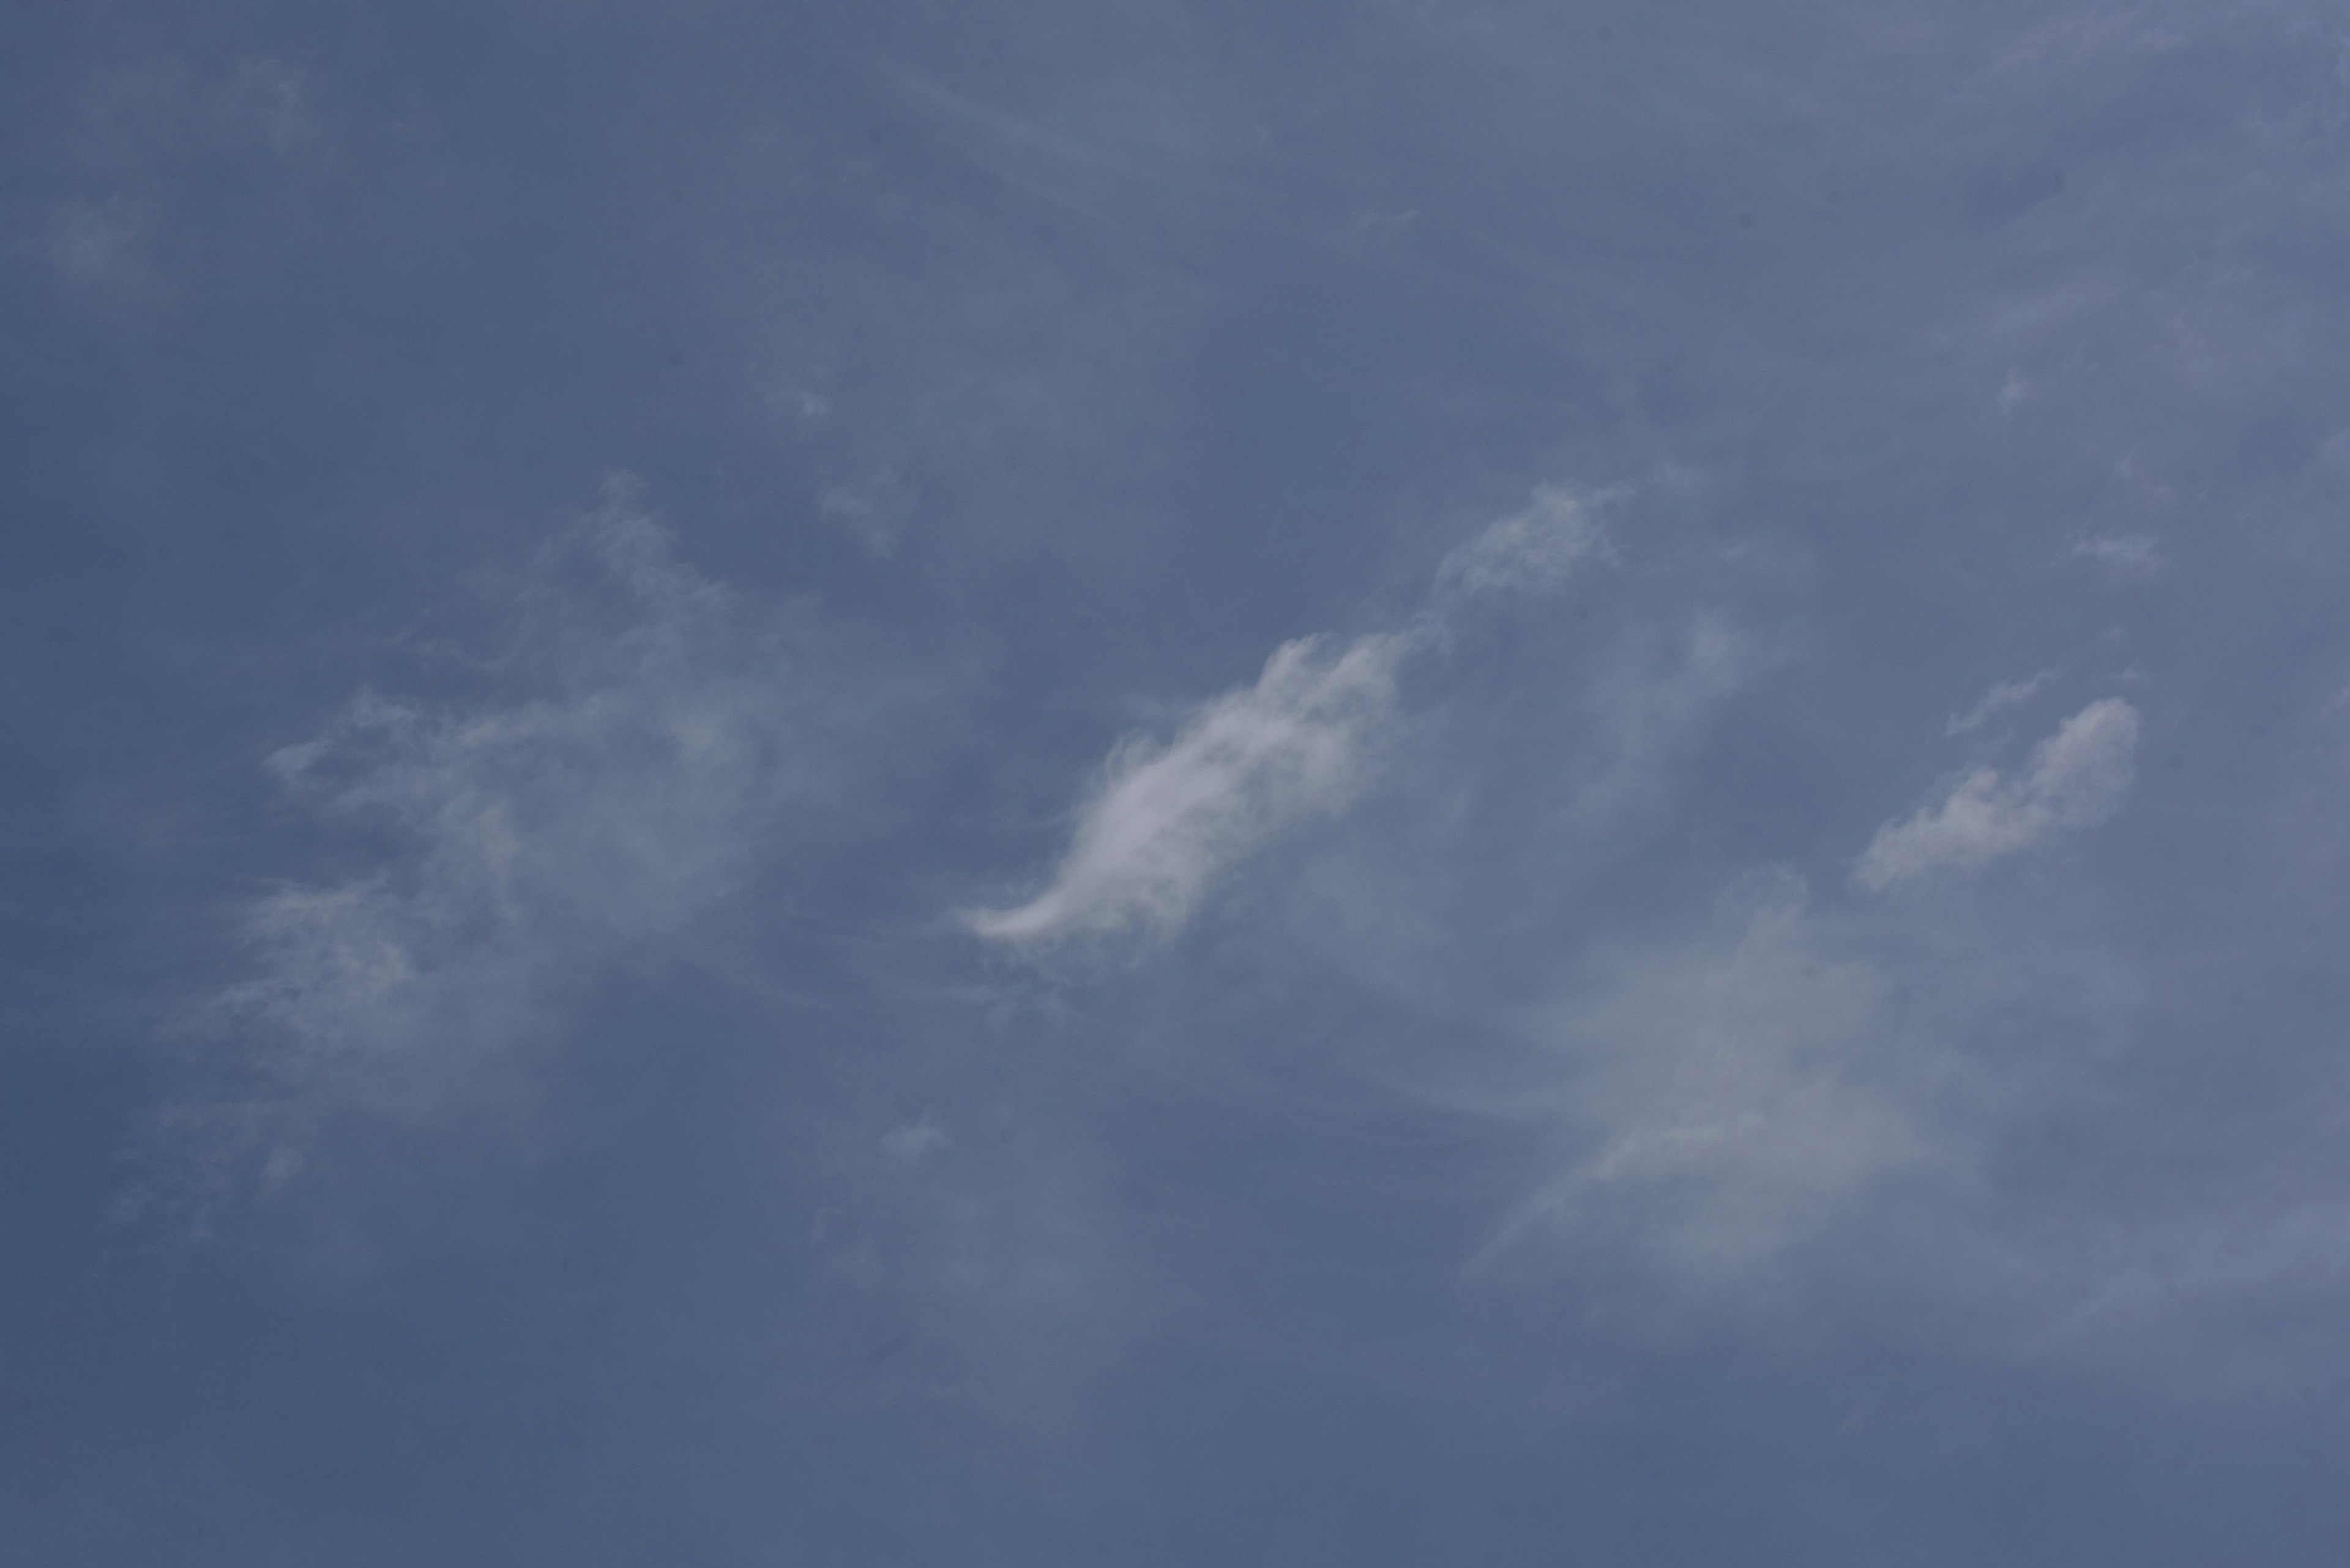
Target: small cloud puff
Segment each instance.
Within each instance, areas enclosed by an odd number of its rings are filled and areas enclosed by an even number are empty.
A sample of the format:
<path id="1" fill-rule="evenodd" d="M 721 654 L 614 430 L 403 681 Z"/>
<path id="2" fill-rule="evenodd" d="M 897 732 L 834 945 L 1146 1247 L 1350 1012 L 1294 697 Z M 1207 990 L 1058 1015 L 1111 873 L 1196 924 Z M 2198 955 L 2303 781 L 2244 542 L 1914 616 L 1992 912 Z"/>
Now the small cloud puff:
<path id="1" fill-rule="evenodd" d="M 1613 492 L 1586 494 L 1546 483 L 1536 488 L 1529 506 L 1496 522 L 1443 559 L 1435 582 L 1440 598 L 1455 598 L 1505 592 L 1544 591 L 1560 585 L 1604 540 L 1592 512 L 1593 506 L 1612 497 Z"/>
<path id="2" fill-rule="evenodd" d="M 2162 575 L 2169 562 L 2158 541 L 2147 535 L 2119 533 L 2110 533 L 2077 539 L 2066 552 L 2068 558 L 2086 563 L 2117 583 L 2142 583 Z"/>
<path id="3" fill-rule="evenodd" d="M 884 1134 L 880 1141 L 883 1150 L 894 1158 L 910 1165 L 918 1163 L 933 1151 L 949 1141 L 947 1133 L 933 1118 L 927 1115 L 918 1120 L 893 1127 Z"/>
<path id="4" fill-rule="evenodd" d="M 1878 891 L 1900 880 L 1939 869 L 1971 867 L 2022 849 L 2059 832 L 2095 826 L 2116 812 L 2134 782 L 2139 717 L 2128 701 L 2113 697 L 2091 703 L 2033 749 L 2022 775 L 2010 781 L 1988 767 L 1970 774 L 1939 802 L 1878 830 L 1861 860 L 1856 876 L 1864 887 Z"/>
<path id="5" fill-rule="evenodd" d="M 2061 675 L 2060 669 L 2052 666 L 2026 678 L 1995 683 L 1978 702 L 1962 714 L 1953 714 L 1945 724 L 1945 737 L 1953 739 L 1979 729 L 2001 713 L 2028 701 Z"/>

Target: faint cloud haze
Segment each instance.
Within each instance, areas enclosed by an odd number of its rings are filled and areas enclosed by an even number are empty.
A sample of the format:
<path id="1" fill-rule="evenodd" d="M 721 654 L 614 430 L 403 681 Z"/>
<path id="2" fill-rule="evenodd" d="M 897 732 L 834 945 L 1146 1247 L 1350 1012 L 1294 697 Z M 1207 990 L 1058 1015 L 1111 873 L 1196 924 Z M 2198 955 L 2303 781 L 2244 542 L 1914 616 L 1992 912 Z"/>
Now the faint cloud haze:
<path id="1" fill-rule="evenodd" d="M 1617 955 L 1580 999 L 1544 1016 L 1534 1032 L 1560 1080 L 1497 1108 L 1553 1125 L 1564 1135 L 1564 1167 L 1510 1220 L 1495 1247 L 1506 1247 L 1536 1232 L 1605 1232 L 1628 1221 L 1640 1232 L 1635 1244 L 1681 1273 L 1709 1277 L 1750 1265 L 1778 1251 L 1890 1171 L 1928 1158 L 1931 1149 L 1899 1101 L 1866 1079 L 1885 982 L 1866 966 L 1817 951 L 1799 878 L 1773 877 L 1728 939 L 1661 952 Z"/>
<path id="2" fill-rule="evenodd" d="M 2141 584 L 2163 574 L 2168 562 L 2159 543 L 2148 535 L 2114 532 L 2083 538 L 2073 544 L 2067 552 L 2068 558 L 2085 562 L 2118 584 Z"/>
<path id="3" fill-rule="evenodd" d="M 1445 558 L 1435 574 L 1439 600 L 1501 592 L 1541 592 L 1559 586 L 1587 556 L 1604 545 L 1604 535 L 1592 512 L 1622 493 L 1615 490 L 1588 495 L 1558 484 L 1537 485 L 1530 506 L 1496 522 Z"/>
<path id="4" fill-rule="evenodd" d="M 619 942 L 677 929 L 741 882 L 756 846 L 787 804 L 813 801 L 830 765 L 788 644 L 755 629 L 731 594 L 676 560 L 668 531 L 618 482 L 603 508 L 544 555 L 522 589 L 502 663 L 536 673 L 537 691 L 476 702 L 359 697 L 318 738 L 280 750 L 266 763 L 292 800 L 321 819 L 378 836 L 388 850 L 377 868 L 336 883 L 285 886 L 251 902 L 239 921 L 259 972 L 222 991 L 209 1010 L 252 1067 L 252 1101 L 243 1106 L 182 1108 L 183 1117 L 286 1141 L 270 1168 L 293 1169 L 310 1123 L 339 1107 L 403 1118 L 430 1117 L 511 1077 L 586 963 Z"/>
<path id="5" fill-rule="evenodd" d="M 1951 739 L 1979 730 L 1999 715 L 2025 703 L 2059 677 L 2060 670 L 2049 667 L 2027 678 L 1995 683 L 1974 705 L 1962 713 L 1955 713 L 1945 722 L 1944 738 Z"/>
<path id="6" fill-rule="evenodd" d="M 61 203 L 52 215 L 47 247 L 49 261 L 59 275 L 75 286 L 128 291 L 148 282 L 149 264 L 144 249 L 154 218 L 146 204 L 125 196 L 117 195 L 99 200 L 77 199 Z"/>

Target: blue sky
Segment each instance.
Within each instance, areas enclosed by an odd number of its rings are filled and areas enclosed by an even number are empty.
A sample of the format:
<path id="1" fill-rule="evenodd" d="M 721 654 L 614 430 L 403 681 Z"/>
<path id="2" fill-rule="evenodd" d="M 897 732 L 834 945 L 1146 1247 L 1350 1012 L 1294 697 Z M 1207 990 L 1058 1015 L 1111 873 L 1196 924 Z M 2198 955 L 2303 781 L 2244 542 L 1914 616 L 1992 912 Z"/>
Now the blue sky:
<path id="1" fill-rule="evenodd" d="M 2157 1563 L 2339 1562 L 2349 1367 L 2349 632 L 2338 609 L 2350 573 L 2350 32 L 2317 5 L 899 4 L 250 4 L 57 7 L 16 26 L 0 68 L 3 732 L 0 1557 L 30 1564 Z"/>

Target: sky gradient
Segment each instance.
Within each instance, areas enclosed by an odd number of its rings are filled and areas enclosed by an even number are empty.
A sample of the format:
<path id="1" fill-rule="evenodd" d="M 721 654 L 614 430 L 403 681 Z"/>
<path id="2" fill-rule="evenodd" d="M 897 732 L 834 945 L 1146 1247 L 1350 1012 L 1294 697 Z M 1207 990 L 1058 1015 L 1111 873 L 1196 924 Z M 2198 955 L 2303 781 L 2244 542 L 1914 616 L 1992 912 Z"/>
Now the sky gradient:
<path id="1" fill-rule="evenodd" d="M 1142 3 L 111 2 L 45 8 L 0 50 L 0 640 L 1 1562 L 31 1565 L 1585 1564 L 2338 1564 L 2350 1532 L 2350 30 L 2316 4 Z"/>

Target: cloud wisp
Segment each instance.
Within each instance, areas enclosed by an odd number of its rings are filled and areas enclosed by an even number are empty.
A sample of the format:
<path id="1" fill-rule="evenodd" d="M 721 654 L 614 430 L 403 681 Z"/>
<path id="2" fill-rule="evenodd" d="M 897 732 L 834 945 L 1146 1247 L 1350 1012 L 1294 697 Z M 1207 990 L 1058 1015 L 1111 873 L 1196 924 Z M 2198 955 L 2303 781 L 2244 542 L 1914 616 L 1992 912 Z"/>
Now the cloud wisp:
<path id="1" fill-rule="evenodd" d="M 2096 826 L 2116 812 L 2133 785 L 2139 716 L 2125 699 L 2108 698 L 2090 703 L 2034 747 L 2021 774 L 2011 779 L 1990 768 L 1978 768 L 1959 783 L 1943 799 L 1877 831 L 1855 873 L 1861 885 L 1875 892 L 1930 871 L 1973 867 L 2020 851 L 2059 833 Z"/>
<path id="2" fill-rule="evenodd" d="M 2031 676 L 1995 683 L 1977 702 L 1962 713 L 1953 713 L 1947 722 L 1943 732 L 1947 740 L 1977 731 L 2002 714 L 2030 701 L 2061 675 L 2060 668 L 2052 667 L 2041 670 Z"/>
<path id="3" fill-rule="evenodd" d="M 266 763 L 292 800 L 322 820 L 379 836 L 371 868 L 336 882 L 285 885 L 249 902 L 237 919 L 256 971 L 213 996 L 204 1013 L 239 1045 L 240 1086 L 221 1104 L 182 1106 L 179 1119 L 251 1147 L 203 1150 L 204 1159 L 257 1158 L 266 1178 L 297 1169 L 320 1122 L 346 1110 L 412 1122 L 436 1120 L 513 1078 L 598 954 L 680 927 L 729 892 L 788 804 L 812 799 L 823 767 L 810 755 L 812 714 L 779 639 L 754 631 L 730 594 L 674 559 L 666 530 L 618 485 L 605 506 L 543 557 L 519 597 L 519 629 L 495 663 L 519 673 L 528 691 L 472 704 L 359 696 L 318 738 L 278 751 Z"/>
<path id="4" fill-rule="evenodd" d="M 204 182 L 190 174 L 316 172 L 331 162 L 333 142 L 319 108 L 318 84 L 303 66 L 275 57 L 248 57 L 224 75 L 211 76 L 169 57 L 99 75 L 85 85 L 75 160 L 85 173 L 103 176 L 99 185 L 63 199 L 51 210 L 43 250 L 57 279 L 86 296 L 156 306 L 172 298 L 173 219 L 186 215 L 186 192 Z"/>
<path id="5" fill-rule="evenodd" d="M 1731 1275 L 1791 1245 L 1889 1173 L 1932 1158 L 1932 1145 L 1901 1101 L 1861 1075 L 1887 987 L 1872 968 L 1820 951 L 1799 878 L 1776 877 L 1728 931 L 1684 949 L 1621 954 L 1572 1000 L 1543 1016 L 1532 1032 L 1555 1077 L 1549 1086 L 1490 1107 L 1546 1125 L 1562 1143 L 1554 1172 L 1517 1210 L 1485 1252 L 1490 1259 L 1538 1233 L 1596 1234 L 1628 1221 L 1639 1249 L 1682 1279 Z"/>
<path id="6" fill-rule="evenodd" d="M 1343 810 L 1376 774 L 1381 737 L 1399 716 L 1399 674 L 1410 659 L 1440 646 L 1451 621 L 1482 597 L 1554 589 L 1602 544 L 1589 497 L 1544 484 L 1525 509 L 1494 522 L 1439 565 L 1430 606 L 1401 628 L 1365 634 L 1338 648 L 1320 636 L 1294 639 L 1274 651 L 1255 682 L 1200 705 L 1168 742 L 1130 734 L 1115 745 L 1076 815 L 1071 845 L 1041 890 L 1013 907 L 964 911 L 962 922 L 983 939 L 1028 950 L 1127 935 L 1163 940 L 1188 925 L 1229 868 L 1294 825 Z"/>
<path id="7" fill-rule="evenodd" d="M 972 911 L 964 918 L 976 934 L 998 941 L 1027 944 L 1136 931 L 1164 937 L 1188 923 L 1223 869 L 1295 821 L 1342 808 L 1362 786 L 1372 766 L 1371 743 L 1397 705 L 1397 669 L 1416 643 L 1408 636 L 1381 634 L 1362 638 L 1333 653 L 1320 639 L 1296 639 L 1276 649 L 1255 683 L 1205 703 L 1166 744 L 1130 735 L 1112 750 L 1094 794 L 1080 809 L 1072 844 L 1046 888 L 1011 909 Z"/>
<path id="8" fill-rule="evenodd" d="M 1698 931 L 1607 945 L 1513 1025 L 1512 1069 L 1440 1102 L 1527 1132 L 1536 1174 L 1470 1266 L 1474 1279 L 1567 1288 L 1647 1334 L 1702 1321 L 1755 1325 L 1859 1314 L 1886 1330 L 2002 1359 L 2059 1359 L 2190 1390 L 2287 1386 L 2339 1360 L 2332 1341 L 2271 1347 L 2241 1338 L 2245 1322 L 2332 1321 L 2350 1271 L 2350 1236 L 2326 1195 L 2340 1189 L 2334 1093 L 2225 1130 L 2191 1117 L 2116 1125 L 2114 1064 L 2145 1040 L 2149 980 L 2116 953 L 2065 937 L 2067 920 L 2011 905 L 1967 931 L 1928 907 L 1814 902 L 1795 875 L 1748 878 Z M 2153 1149 L 2173 1150 L 2117 1190 L 2109 1176 Z"/>
<path id="9" fill-rule="evenodd" d="M 1479 596 L 1547 591 L 1562 585 L 1592 555 L 1605 548 L 1605 535 L 1594 513 L 1622 492 L 1614 490 L 1587 494 L 1559 485 L 1547 483 L 1536 486 L 1530 505 L 1492 524 L 1444 558 L 1435 576 L 1439 602 L 1448 607 Z"/>
<path id="10" fill-rule="evenodd" d="M 2168 563 L 2159 543 L 2148 535 L 2123 533 L 2110 533 L 2077 539 L 2066 552 L 2066 559 L 2085 562 L 2118 585 L 2140 585 L 2162 575 Z"/>

